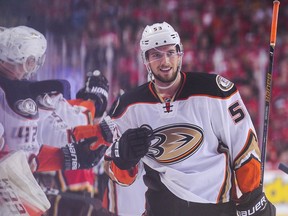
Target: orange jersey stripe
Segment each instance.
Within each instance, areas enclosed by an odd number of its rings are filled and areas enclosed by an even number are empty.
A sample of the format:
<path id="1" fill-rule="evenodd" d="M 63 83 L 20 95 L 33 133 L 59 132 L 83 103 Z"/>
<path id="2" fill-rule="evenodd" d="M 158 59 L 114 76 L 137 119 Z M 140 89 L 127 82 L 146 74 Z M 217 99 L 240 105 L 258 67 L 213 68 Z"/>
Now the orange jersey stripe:
<path id="1" fill-rule="evenodd" d="M 237 170 L 236 171 L 236 176 L 238 184 L 239 187 L 242 193 L 246 193 L 251 191 L 258 187 L 260 183 L 261 170 L 261 166 L 260 162 L 256 159 L 255 158 L 251 158 L 251 160 L 247 163 L 241 167 Z"/>

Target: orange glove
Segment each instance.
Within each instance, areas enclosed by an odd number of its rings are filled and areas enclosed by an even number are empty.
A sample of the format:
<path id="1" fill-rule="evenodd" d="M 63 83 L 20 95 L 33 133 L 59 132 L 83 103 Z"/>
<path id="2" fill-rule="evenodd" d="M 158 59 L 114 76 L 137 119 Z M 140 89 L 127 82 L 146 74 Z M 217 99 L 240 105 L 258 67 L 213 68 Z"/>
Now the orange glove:
<path id="1" fill-rule="evenodd" d="M 102 136 L 101 131 L 99 124 L 95 125 L 85 125 L 77 126 L 73 129 L 72 133 L 75 140 L 76 141 L 78 141 L 82 139 L 91 137 L 95 136 L 97 137 Z"/>
<path id="2" fill-rule="evenodd" d="M 97 140 L 93 143 L 90 146 L 90 150 L 95 150 L 101 145 L 110 146 L 111 142 L 112 144 L 113 135 L 109 127 L 108 123 L 104 120 L 99 124 L 93 125 L 88 125 L 76 126 L 73 130 L 72 135 L 75 141 L 77 142 L 81 140 L 82 139 L 93 137 L 97 137 Z"/>

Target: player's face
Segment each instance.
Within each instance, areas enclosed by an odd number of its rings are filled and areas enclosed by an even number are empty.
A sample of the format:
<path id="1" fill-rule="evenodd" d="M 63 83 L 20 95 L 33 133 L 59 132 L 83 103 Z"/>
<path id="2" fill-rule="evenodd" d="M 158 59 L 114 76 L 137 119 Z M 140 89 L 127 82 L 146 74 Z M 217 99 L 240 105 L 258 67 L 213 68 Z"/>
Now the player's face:
<path id="1" fill-rule="evenodd" d="M 157 81 L 168 84 L 172 82 L 176 79 L 178 67 L 181 56 L 177 51 L 175 45 L 167 45 L 155 48 L 148 51 L 148 59 L 149 65 L 156 81 Z"/>
<path id="2" fill-rule="evenodd" d="M 11 64 L 6 62 L 1 64 L 0 65 L 0 70 L 1 75 L 2 75 L 7 78 L 11 80 L 19 80 L 23 79 L 25 72 L 24 74 L 24 69 L 22 64 Z"/>

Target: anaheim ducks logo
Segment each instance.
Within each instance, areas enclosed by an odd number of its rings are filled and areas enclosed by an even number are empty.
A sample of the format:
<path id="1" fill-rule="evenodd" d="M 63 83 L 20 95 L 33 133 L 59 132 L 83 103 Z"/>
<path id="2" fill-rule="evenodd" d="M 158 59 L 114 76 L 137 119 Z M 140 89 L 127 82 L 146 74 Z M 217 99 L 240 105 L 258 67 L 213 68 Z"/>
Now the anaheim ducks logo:
<path id="1" fill-rule="evenodd" d="M 148 156 L 155 159 L 160 163 L 173 164 L 181 161 L 187 158 L 196 153 L 202 144 L 203 138 L 203 130 L 195 125 L 187 124 L 175 124 L 171 125 L 167 125 L 158 129 L 154 130 L 155 139 L 153 141 L 151 146 L 149 150 Z"/>
<path id="2" fill-rule="evenodd" d="M 34 118 L 38 117 L 38 108 L 36 104 L 32 99 L 28 98 L 26 99 L 22 99 L 15 102 L 14 109 L 16 113 L 20 114 L 20 115 L 25 117 Z"/>
<path id="3" fill-rule="evenodd" d="M 50 98 L 48 94 L 40 94 L 42 95 L 38 95 L 36 99 L 36 102 L 39 108 L 46 110 L 54 110 L 54 107 L 53 106 L 51 96 Z"/>

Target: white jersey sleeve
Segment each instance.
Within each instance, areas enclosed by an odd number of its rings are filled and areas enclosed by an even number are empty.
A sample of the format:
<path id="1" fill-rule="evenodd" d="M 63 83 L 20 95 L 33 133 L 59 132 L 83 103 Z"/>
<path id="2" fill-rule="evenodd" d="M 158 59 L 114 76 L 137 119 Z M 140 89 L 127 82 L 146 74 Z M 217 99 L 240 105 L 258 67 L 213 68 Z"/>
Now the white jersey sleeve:
<path id="1" fill-rule="evenodd" d="M 39 125 L 39 134 L 38 138 L 41 143 L 54 146 L 58 146 L 60 147 L 72 141 L 70 136 L 72 128 L 79 125 L 88 125 L 88 120 L 85 112 L 87 108 L 79 106 L 74 106 L 70 105 L 66 99 L 64 99 L 63 95 L 59 93 L 59 94 L 44 95 L 41 100 L 37 101 L 42 104 L 39 107 L 40 118 Z"/>

